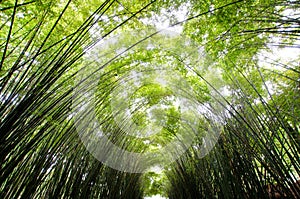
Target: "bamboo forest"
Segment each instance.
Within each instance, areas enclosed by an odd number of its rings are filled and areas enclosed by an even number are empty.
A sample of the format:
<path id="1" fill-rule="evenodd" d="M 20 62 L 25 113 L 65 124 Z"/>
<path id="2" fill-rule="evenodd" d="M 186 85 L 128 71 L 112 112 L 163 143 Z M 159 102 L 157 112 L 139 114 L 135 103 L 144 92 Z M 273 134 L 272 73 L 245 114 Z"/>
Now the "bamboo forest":
<path id="1" fill-rule="evenodd" d="M 241 198 L 258 199 L 278 198 L 297 199 L 300 195 L 300 1 L 293 0 L 0 0 L 0 199 L 63 199 L 67 198 L 90 199 L 160 199 Z"/>

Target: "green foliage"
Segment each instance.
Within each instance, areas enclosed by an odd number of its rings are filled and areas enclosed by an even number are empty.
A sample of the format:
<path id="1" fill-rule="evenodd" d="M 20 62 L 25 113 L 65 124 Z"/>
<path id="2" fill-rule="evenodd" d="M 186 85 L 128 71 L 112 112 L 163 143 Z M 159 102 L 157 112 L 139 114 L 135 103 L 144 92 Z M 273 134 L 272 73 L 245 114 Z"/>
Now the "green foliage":
<path id="1" fill-rule="evenodd" d="M 300 168 L 299 148 L 300 144 L 300 114 L 299 55 L 288 62 L 263 55 L 276 49 L 299 48 L 299 2 L 291 0 L 211 1 L 168 1 L 90 0 L 58 1 L 52 0 L 22 1 L 1 1 L 0 9 L 0 147 L 0 198 L 140 198 L 158 194 L 172 198 L 271 198 L 279 195 L 283 198 L 299 198 L 299 182 Z M 131 152 L 159 154 L 161 149 L 182 135 L 196 136 L 195 140 L 182 157 L 169 165 L 161 165 L 166 170 L 160 173 L 150 171 L 143 174 L 121 172 L 107 167 L 88 152 L 78 133 L 77 122 L 74 111 L 85 107 L 84 100 L 87 95 L 95 102 L 93 107 L 88 107 L 86 112 L 94 110 L 98 125 L 87 128 L 88 133 L 96 128 L 101 129 L 100 135 L 91 134 L 91 140 L 96 140 L 104 134 L 117 146 Z M 171 26 L 177 24 L 176 10 L 187 9 L 185 22 L 179 22 L 183 29 L 181 33 L 171 35 L 158 32 L 151 20 L 169 17 Z M 210 135 L 214 137 L 214 131 L 220 131 L 221 135 L 212 151 L 207 156 L 204 145 L 210 145 L 204 137 Z M 195 105 L 180 104 L 176 95 Z M 103 147 L 103 153 L 109 157 L 115 156 Z M 78 74 L 87 75 L 88 79 L 76 79 Z M 79 88 L 80 92 L 74 96 L 74 90 Z M 96 84 L 96 92 L 90 94 Z M 268 63 L 262 61 L 264 56 Z"/>

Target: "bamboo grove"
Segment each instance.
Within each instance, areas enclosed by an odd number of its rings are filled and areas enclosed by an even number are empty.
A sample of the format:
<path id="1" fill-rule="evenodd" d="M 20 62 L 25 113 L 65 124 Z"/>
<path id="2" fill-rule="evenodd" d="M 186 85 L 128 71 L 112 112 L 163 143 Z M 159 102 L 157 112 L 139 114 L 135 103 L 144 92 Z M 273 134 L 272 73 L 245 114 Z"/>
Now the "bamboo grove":
<path id="1" fill-rule="evenodd" d="M 0 161 L 0 198 L 141 198 L 158 194 L 171 199 L 187 198 L 300 198 L 300 53 L 300 2 L 293 0 L 209 0 L 140 1 L 136 0 L 0 0 Z M 122 158 L 108 143 L 135 154 L 145 154 L 144 159 Z M 159 172 L 152 171 L 149 165 L 155 167 L 159 161 Z M 109 138 L 106 143 L 98 142 L 105 135 Z M 175 141 L 182 138 L 185 143 Z"/>

